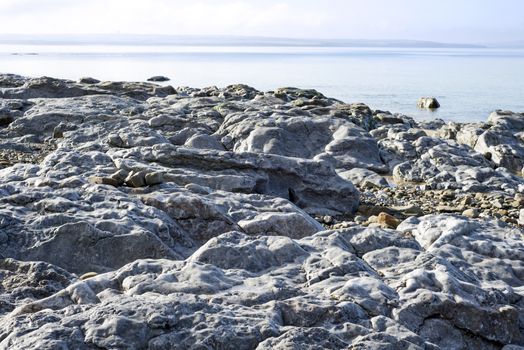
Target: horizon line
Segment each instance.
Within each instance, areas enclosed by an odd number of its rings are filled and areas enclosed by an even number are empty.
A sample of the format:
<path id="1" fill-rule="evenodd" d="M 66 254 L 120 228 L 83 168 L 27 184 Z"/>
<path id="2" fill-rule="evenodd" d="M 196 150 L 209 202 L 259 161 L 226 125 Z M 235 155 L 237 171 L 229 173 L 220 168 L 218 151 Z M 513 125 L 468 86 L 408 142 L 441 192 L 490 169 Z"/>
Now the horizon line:
<path id="1" fill-rule="evenodd" d="M 42 34 L 12 33 L 0 33 L 0 43 L 25 43 L 30 42 L 34 44 L 44 43 L 49 45 L 48 41 L 52 41 L 63 44 L 97 44 L 93 40 L 95 39 L 101 43 L 105 41 L 109 44 L 125 44 L 137 39 L 156 39 L 161 42 L 153 43 L 135 42 L 135 44 L 149 45 L 153 44 L 160 45 L 178 45 L 182 44 L 186 45 L 191 44 L 196 45 L 223 44 L 228 43 L 213 42 L 219 40 L 228 41 L 234 41 L 227 44 L 234 46 L 240 44 L 243 46 L 251 41 L 260 41 L 256 45 L 270 44 L 298 46 L 306 46 L 303 44 L 308 44 L 314 46 L 349 46 L 357 44 L 364 44 L 364 46 L 380 46 L 377 44 L 383 44 L 386 46 L 394 44 L 419 46 L 442 47 L 485 48 L 488 43 L 464 43 L 448 42 L 431 40 L 407 39 L 400 38 L 392 39 L 339 38 L 316 38 L 294 37 L 259 36 L 227 35 L 213 34 L 215 35 L 171 34 L 145 34 L 123 33 L 58 33 Z M 204 42 L 196 42 L 192 43 L 184 42 L 176 42 L 176 40 L 185 40 L 199 40 Z M 512 44 L 518 42 L 513 41 L 504 43 L 490 43 L 493 44 Z M 123 40 L 129 42 L 118 42 L 118 39 Z M 64 43 L 67 39 L 68 43 Z"/>

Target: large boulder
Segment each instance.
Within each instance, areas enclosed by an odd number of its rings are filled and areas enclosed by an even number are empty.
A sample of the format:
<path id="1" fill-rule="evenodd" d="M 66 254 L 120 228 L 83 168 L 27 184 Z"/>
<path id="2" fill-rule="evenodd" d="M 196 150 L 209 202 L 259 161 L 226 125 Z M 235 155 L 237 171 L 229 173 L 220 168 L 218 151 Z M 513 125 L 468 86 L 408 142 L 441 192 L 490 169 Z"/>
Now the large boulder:
<path id="1" fill-rule="evenodd" d="M 499 166 L 504 167 L 515 173 L 519 172 L 524 165 L 524 143 L 520 140 L 510 131 L 499 129 L 490 129 L 480 135 L 475 145 L 475 150 L 481 153 L 485 154 Z"/>
<path id="2" fill-rule="evenodd" d="M 419 108 L 432 109 L 436 109 L 440 107 L 440 103 L 438 101 L 435 97 L 422 97 L 417 101 L 417 105 Z"/>
<path id="3" fill-rule="evenodd" d="M 353 213 L 359 205 L 359 195 L 352 183 L 339 177 L 329 162 L 279 156 L 272 154 L 208 150 L 178 147 L 167 144 L 159 144 L 152 147 L 145 147 L 116 151 L 111 153 L 112 158 L 118 168 L 128 171 L 141 171 L 149 168 L 153 171 L 165 172 L 164 179 L 183 185 L 193 183 L 215 189 L 236 192 L 266 194 L 287 199 L 311 214 L 326 215 L 346 213 Z"/>
<path id="4" fill-rule="evenodd" d="M 491 125 L 499 127 L 505 129 L 515 131 L 522 131 L 524 128 L 524 113 L 515 113 L 510 111 L 496 110 L 488 116 L 488 121 Z"/>

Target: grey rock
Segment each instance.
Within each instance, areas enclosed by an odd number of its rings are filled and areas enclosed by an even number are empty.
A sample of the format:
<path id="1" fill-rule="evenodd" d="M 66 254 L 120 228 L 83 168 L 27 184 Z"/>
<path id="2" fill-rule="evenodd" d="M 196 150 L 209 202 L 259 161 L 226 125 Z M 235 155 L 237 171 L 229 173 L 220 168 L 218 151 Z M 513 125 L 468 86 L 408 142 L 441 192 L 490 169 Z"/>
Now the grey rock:
<path id="1" fill-rule="evenodd" d="M 102 82 L 93 84 L 79 83 L 67 80 L 63 80 L 46 77 L 39 78 L 27 78 L 23 80 L 23 84 L 14 83 L 0 92 L 0 96 L 4 98 L 17 98 L 21 99 L 44 98 L 54 98 L 75 97 L 88 95 L 107 94 L 126 96 L 142 100 L 146 99 L 153 96 L 165 96 L 177 93 L 173 88 L 169 86 L 163 87 L 149 83 L 131 82 Z"/>
<path id="2" fill-rule="evenodd" d="M 128 186 L 135 187 L 142 187 L 146 185 L 146 176 L 147 172 L 145 171 L 131 171 L 125 180 L 125 182 Z"/>
<path id="3" fill-rule="evenodd" d="M 284 236 L 292 238 L 300 238 L 311 235 L 315 233 L 324 230 L 322 226 L 308 216 L 297 213 L 264 213 L 254 217 L 253 219 L 239 221 L 238 224 L 243 230 L 245 232 L 249 234 L 258 234 Z"/>
<path id="4" fill-rule="evenodd" d="M 30 346 L 50 346 L 56 342 L 86 349 L 93 346 L 138 348 L 142 347 L 163 348 L 176 345 L 184 347 L 233 344 L 240 348 L 271 348 L 277 346 L 308 348 L 332 348 L 349 347 L 379 348 L 385 344 L 399 348 L 475 347 L 492 350 L 493 344 L 524 345 L 518 313 L 521 309 L 520 278 L 504 268 L 510 264 L 517 267 L 508 257 L 517 258 L 524 250 L 518 232 L 489 222 L 481 223 L 446 215 L 409 219 L 401 225 L 398 232 L 356 227 L 349 230 L 319 232 L 299 240 L 278 236 L 248 236 L 239 232 L 229 232 L 211 239 L 184 261 L 157 259 L 135 261 L 115 271 L 97 275 L 84 281 L 74 282 L 49 297 L 18 304 L 0 323 L 0 329 L 6 336 L 1 344 L 14 349 Z M 495 266 L 500 266 L 492 276 L 488 272 Z M 74 333 L 77 326 L 83 332 Z M 404 235 L 410 231 L 414 238 Z"/>
<path id="5" fill-rule="evenodd" d="M 115 187 L 120 185 L 124 182 L 123 181 L 121 182 L 111 177 L 104 177 L 96 176 L 92 176 L 90 177 L 89 177 L 88 181 L 93 184 L 103 184 L 108 185 L 115 186 Z"/>
<path id="6" fill-rule="evenodd" d="M 353 184 L 365 187 L 388 187 L 389 185 L 385 178 L 370 170 L 361 168 L 354 168 L 348 171 L 338 172 L 339 176 L 352 182 Z"/>
<path id="7" fill-rule="evenodd" d="M 190 147 L 204 149 L 225 150 L 224 146 L 214 137 L 206 134 L 195 134 L 187 139 L 184 145 Z"/>
<path id="8" fill-rule="evenodd" d="M 38 245 L 27 249 L 24 259 L 37 261 L 44 260 L 75 273 L 82 273 L 90 271 L 103 271 L 120 267 L 128 261 L 132 261 L 139 258 L 154 257 L 158 258 L 163 257 L 177 258 L 178 255 L 161 242 L 159 238 L 148 232 L 136 232 L 120 235 L 101 230 L 85 222 L 77 222 L 62 225 L 52 233 L 52 237 Z"/>
<path id="9" fill-rule="evenodd" d="M 475 150 L 484 154 L 490 154 L 490 159 L 499 166 L 504 167 L 514 172 L 519 172 L 524 165 L 524 145 L 511 131 L 496 129 L 492 130 L 490 129 L 480 135 L 475 145 Z"/>
<path id="10" fill-rule="evenodd" d="M 167 77 L 163 76 L 155 76 L 148 78 L 147 81 L 156 82 L 165 82 L 171 80 Z"/>
<path id="11" fill-rule="evenodd" d="M 154 185 L 160 184 L 164 182 L 164 174 L 161 172 L 152 172 L 154 173 L 149 173 L 145 174 L 144 181 L 145 179 L 145 184 L 149 186 Z"/>
<path id="12" fill-rule="evenodd" d="M 332 117 L 328 118 L 314 115 L 309 111 L 292 109 L 270 114 L 265 118 L 261 118 L 265 112 L 235 113 L 228 115 L 217 133 L 222 136 L 222 143 L 229 149 L 239 152 L 249 152 L 266 153 L 310 159 L 317 157 L 321 157 L 325 154 L 329 155 L 333 161 L 336 168 L 349 169 L 355 167 L 362 167 L 382 172 L 387 171 L 387 167 L 382 163 L 376 142 L 365 130 L 348 120 L 348 116 Z"/>
<path id="13" fill-rule="evenodd" d="M 78 83 L 85 84 L 96 84 L 100 83 L 100 80 L 90 77 L 83 77 L 78 80 Z"/>
<path id="14" fill-rule="evenodd" d="M 488 118 L 488 123 L 497 127 L 510 130 L 520 131 L 524 129 L 524 113 L 516 113 L 509 111 L 497 110 L 490 114 Z"/>
<path id="15" fill-rule="evenodd" d="M 241 84 L 220 88 L 170 88 L 153 84 L 63 80 L 0 75 L 0 112 L 13 118 L 0 129 L 0 348 L 11 349 L 187 349 L 353 348 L 370 349 L 516 349 L 523 346 L 524 253 L 521 203 L 524 181 L 514 173 L 522 170 L 519 152 L 523 139 L 520 114 L 497 111 L 487 123 L 461 124 L 441 121 L 417 122 L 407 116 L 372 110 L 362 104 L 346 104 L 309 89 L 283 88 L 265 93 Z M 395 182 L 418 182 L 411 192 L 388 186 L 384 176 L 392 169 Z M 462 214 L 420 215 L 437 208 L 460 208 Z M 384 215 L 367 218 L 366 211 L 408 217 L 396 229 L 398 219 Z M 392 228 L 370 227 L 388 218 L 396 220 Z M 392 194 L 405 196 L 385 208 Z M 418 208 L 419 195 L 429 202 Z M 365 205 L 356 214 L 361 199 Z M 506 222 L 490 219 L 497 215 Z"/>
<path id="16" fill-rule="evenodd" d="M 331 164 L 325 162 L 272 155 L 270 154 L 226 152 L 177 147 L 166 144 L 159 144 L 152 147 L 144 147 L 127 150 L 122 150 L 112 153 L 112 158 L 119 168 L 137 172 L 144 171 L 150 163 L 159 164 L 158 170 L 164 171 L 166 181 L 173 181 L 180 185 L 194 183 L 216 189 L 237 192 L 267 194 L 287 199 L 311 214 L 328 215 L 332 213 L 350 213 L 355 211 L 358 205 L 358 193 L 352 184 L 337 176 Z"/>
<path id="17" fill-rule="evenodd" d="M 421 97 L 417 102 L 417 106 L 420 108 L 432 109 L 436 109 L 440 107 L 440 104 L 436 98 L 432 97 Z"/>

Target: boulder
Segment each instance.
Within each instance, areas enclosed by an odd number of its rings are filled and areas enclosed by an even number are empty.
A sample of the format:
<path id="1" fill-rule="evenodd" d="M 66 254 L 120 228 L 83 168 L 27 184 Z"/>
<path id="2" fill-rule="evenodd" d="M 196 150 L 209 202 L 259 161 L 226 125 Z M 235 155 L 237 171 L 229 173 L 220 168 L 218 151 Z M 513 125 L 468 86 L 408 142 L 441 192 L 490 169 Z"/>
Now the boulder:
<path id="1" fill-rule="evenodd" d="M 83 84 L 96 84 L 100 83 L 100 80 L 90 77 L 83 77 L 78 80 L 78 83 Z"/>
<path id="2" fill-rule="evenodd" d="M 148 77 L 147 81 L 156 82 L 165 82 L 171 80 L 167 77 L 163 76 L 153 76 L 149 78 Z"/>
<path id="3" fill-rule="evenodd" d="M 494 126 L 504 129 L 516 131 L 522 131 L 524 128 L 524 113 L 515 113 L 510 111 L 496 110 L 488 116 L 488 123 Z"/>
<path id="4" fill-rule="evenodd" d="M 432 109 L 436 109 L 440 107 L 440 104 L 436 98 L 432 97 L 422 97 L 417 101 L 417 105 L 419 108 Z"/>
<path id="5" fill-rule="evenodd" d="M 512 132 L 506 130 L 496 129 L 490 129 L 480 135 L 475 145 L 475 150 L 483 154 L 490 154 L 489 158 L 496 164 L 501 167 L 504 167 L 517 174 L 524 166 L 524 143 L 514 136 Z"/>

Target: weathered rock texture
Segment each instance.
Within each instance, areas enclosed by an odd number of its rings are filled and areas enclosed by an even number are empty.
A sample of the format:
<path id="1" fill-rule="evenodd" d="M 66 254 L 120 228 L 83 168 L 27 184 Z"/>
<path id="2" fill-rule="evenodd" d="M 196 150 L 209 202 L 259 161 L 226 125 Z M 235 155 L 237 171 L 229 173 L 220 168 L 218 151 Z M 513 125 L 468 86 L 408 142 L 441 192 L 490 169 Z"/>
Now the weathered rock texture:
<path id="1" fill-rule="evenodd" d="M 0 349 L 517 349 L 524 344 L 524 250 L 521 209 L 524 203 L 522 114 L 496 111 L 485 124 L 418 123 L 406 116 L 371 110 L 363 104 L 346 104 L 311 90 L 284 88 L 264 93 L 244 85 L 202 89 L 162 87 L 156 84 L 105 82 L 85 77 L 76 82 L 47 78 L 32 79 L 13 75 L 0 76 Z M 435 205 L 433 199 L 444 201 L 447 205 Z M 422 200 L 430 204 L 412 206 Z"/>

